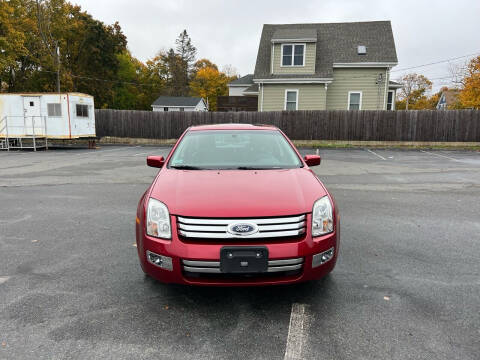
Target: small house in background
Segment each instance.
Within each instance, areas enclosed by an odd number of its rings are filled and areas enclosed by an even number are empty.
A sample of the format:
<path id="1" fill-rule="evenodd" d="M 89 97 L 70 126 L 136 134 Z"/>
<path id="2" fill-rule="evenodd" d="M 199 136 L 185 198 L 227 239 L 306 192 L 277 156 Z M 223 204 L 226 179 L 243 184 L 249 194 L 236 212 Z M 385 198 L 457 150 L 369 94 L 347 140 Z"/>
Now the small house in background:
<path id="1" fill-rule="evenodd" d="M 199 97 L 185 97 L 163 96 L 159 96 L 151 106 L 153 111 L 159 111 L 163 112 L 170 111 L 208 111 L 207 105 L 203 98 Z"/>
<path id="2" fill-rule="evenodd" d="M 254 95 L 258 95 L 258 86 L 256 87 L 256 91 L 251 92 L 250 86 L 254 85 L 253 78 L 253 74 L 249 74 L 232 81 L 228 84 L 229 92 L 229 96 L 241 96 Z"/>
<path id="3" fill-rule="evenodd" d="M 40 147 L 47 147 L 47 139 L 74 139 L 85 138 L 93 140 L 96 136 L 94 105 L 94 98 L 90 95 L 79 93 L 5 93 L 0 95 L 0 149 L 31 148 L 36 149 Z"/>
<path id="4" fill-rule="evenodd" d="M 229 96 L 219 96 L 217 99 L 217 105 L 218 111 L 230 112 L 243 111 L 258 111 L 258 84 L 253 83 L 253 74 L 248 74 L 238 79 L 234 80 L 228 84 L 229 92 Z"/>
<path id="5" fill-rule="evenodd" d="M 444 90 L 441 95 L 436 107 L 437 110 L 446 110 L 450 108 L 455 105 L 458 100 L 458 98 L 459 90 L 453 89 L 449 90 Z"/>

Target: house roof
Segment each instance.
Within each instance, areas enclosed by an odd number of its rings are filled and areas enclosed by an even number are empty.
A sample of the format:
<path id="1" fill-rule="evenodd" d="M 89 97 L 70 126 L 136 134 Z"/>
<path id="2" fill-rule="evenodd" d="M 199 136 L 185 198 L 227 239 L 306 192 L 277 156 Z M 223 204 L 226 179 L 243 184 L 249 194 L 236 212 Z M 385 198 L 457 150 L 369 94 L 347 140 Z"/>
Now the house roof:
<path id="1" fill-rule="evenodd" d="M 403 87 L 403 84 L 400 83 L 396 81 L 390 80 L 389 83 L 389 87 L 392 88 L 399 88 Z"/>
<path id="2" fill-rule="evenodd" d="M 258 84 L 253 84 L 248 87 L 248 88 L 243 91 L 243 93 L 258 93 L 259 89 Z"/>
<path id="3" fill-rule="evenodd" d="M 285 28 L 280 28 L 275 30 L 272 36 L 271 42 L 277 42 L 285 40 L 298 40 L 317 41 L 317 33 L 316 29 L 311 29 L 299 28 L 295 29 Z"/>
<path id="4" fill-rule="evenodd" d="M 459 90 L 452 89 L 450 90 L 446 90 L 442 92 L 442 95 L 444 95 L 446 105 L 449 106 L 453 105 L 457 102 L 457 98 L 459 93 Z M 440 98 L 439 102 L 441 100 Z"/>
<path id="5" fill-rule="evenodd" d="M 199 102 L 204 100 L 200 97 L 183 97 L 165 96 L 161 96 L 156 99 L 152 105 L 153 106 L 177 107 L 193 107 L 197 106 Z"/>
<path id="6" fill-rule="evenodd" d="M 265 24 L 263 28 L 258 51 L 254 75 L 254 79 L 297 78 L 333 78 L 333 63 L 398 63 L 393 35 L 390 21 L 375 21 L 373 22 L 329 23 L 305 24 L 283 24 L 279 25 Z M 286 33 L 290 33 L 294 36 L 304 35 L 316 33 L 316 62 L 315 73 L 310 75 L 301 74 L 271 74 L 270 68 L 271 64 L 271 41 L 281 35 L 286 37 Z M 364 55 L 358 55 L 358 45 L 365 45 L 368 52 Z"/>
<path id="7" fill-rule="evenodd" d="M 232 81 L 227 85 L 229 86 L 248 86 L 252 84 L 253 84 L 253 74 L 248 74 L 244 76 Z"/>

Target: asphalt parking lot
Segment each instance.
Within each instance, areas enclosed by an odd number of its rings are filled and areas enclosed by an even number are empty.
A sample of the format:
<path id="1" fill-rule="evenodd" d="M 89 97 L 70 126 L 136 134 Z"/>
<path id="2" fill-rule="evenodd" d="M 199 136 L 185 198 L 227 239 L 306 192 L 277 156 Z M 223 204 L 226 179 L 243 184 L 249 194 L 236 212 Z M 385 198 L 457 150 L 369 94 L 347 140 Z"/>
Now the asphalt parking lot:
<path id="1" fill-rule="evenodd" d="M 78 149 L 0 153 L 0 359 L 89 359 L 93 358 L 160 359 L 480 359 L 480 152 L 413 150 L 321 149 L 322 165 L 314 169 L 336 198 L 342 215 L 341 253 L 337 266 L 330 276 L 320 281 L 290 286 L 259 288 L 204 288 L 164 285 L 145 277 L 140 269 L 134 244 L 135 211 L 138 200 L 157 172 L 144 164 L 146 155 L 166 155 L 170 148 L 103 146 L 97 150 Z M 300 319 L 302 326 L 291 329 Z"/>

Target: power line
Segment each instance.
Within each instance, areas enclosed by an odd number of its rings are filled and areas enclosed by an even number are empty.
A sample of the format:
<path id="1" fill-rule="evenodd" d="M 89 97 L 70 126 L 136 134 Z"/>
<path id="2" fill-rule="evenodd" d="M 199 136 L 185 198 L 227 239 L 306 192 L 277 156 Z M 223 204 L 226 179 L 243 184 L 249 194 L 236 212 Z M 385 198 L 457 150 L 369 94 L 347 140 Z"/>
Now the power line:
<path id="1" fill-rule="evenodd" d="M 113 80 L 103 79 L 91 77 L 76 75 L 69 73 L 69 76 L 82 79 L 97 81 L 108 82 L 116 83 L 133 85 L 142 86 L 157 86 L 154 84 L 142 83 L 134 82 L 130 82 L 117 80 Z M 51 73 L 56 73 L 55 71 L 43 70 L 37 70 L 35 71 Z"/>
<path id="2" fill-rule="evenodd" d="M 424 67 L 439 64 L 456 60 L 468 57 L 478 55 L 476 54 L 480 54 L 480 52 L 470 54 L 461 56 L 443 60 L 435 62 L 428 63 L 410 67 L 406 68 L 402 68 L 393 70 L 390 72 L 395 72 L 409 70 Z"/>
<path id="3" fill-rule="evenodd" d="M 400 69 L 391 70 L 390 73 L 408 70 L 429 66 L 448 62 L 480 54 L 480 52 L 476 52 L 469 54 L 465 55 L 433 62 Z M 139 86 L 157 86 L 154 84 L 142 83 L 103 79 L 85 76 L 70 74 L 69 75 L 73 77 L 83 79 L 95 81 L 110 82 L 115 83 L 132 85 Z M 339 80 L 362 79 L 369 78 L 377 80 L 377 76 L 369 74 L 371 75 L 366 75 L 350 77 L 340 78 L 334 78 L 334 80 Z M 451 76 L 432 78 L 428 80 L 444 79 L 452 76 Z M 56 73 L 55 71 L 41 70 L 35 70 L 38 71 L 52 73 Z"/>

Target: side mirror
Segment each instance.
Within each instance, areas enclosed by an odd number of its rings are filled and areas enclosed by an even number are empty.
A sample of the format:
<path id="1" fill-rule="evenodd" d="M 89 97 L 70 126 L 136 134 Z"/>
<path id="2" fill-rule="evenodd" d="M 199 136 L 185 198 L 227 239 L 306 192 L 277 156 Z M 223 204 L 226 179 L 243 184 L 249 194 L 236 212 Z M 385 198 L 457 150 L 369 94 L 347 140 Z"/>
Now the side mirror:
<path id="1" fill-rule="evenodd" d="M 320 165 L 321 161 L 321 157 L 318 155 L 306 155 L 304 158 L 305 161 L 308 166 L 315 166 Z"/>
<path id="2" fill-rule="evenodd" d="M 147 165 L 151 167 L 162 168 L 165 162 L 165 160 L 163 156 L 148 156 L 147 159 Z"/>

